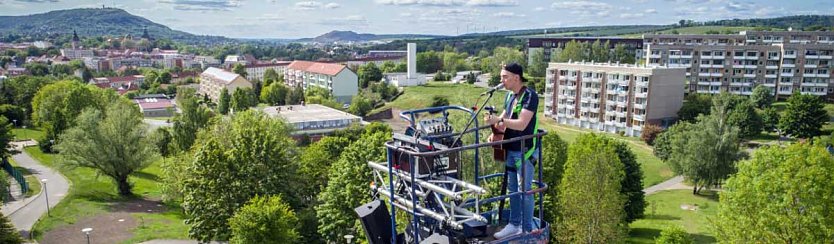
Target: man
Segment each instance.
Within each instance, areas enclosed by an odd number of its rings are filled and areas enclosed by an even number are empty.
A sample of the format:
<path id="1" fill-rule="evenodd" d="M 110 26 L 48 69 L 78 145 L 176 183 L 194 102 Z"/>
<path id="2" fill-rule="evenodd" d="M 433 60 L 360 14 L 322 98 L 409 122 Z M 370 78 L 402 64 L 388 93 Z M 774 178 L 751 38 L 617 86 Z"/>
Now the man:
<path id="1" fill-rule="evenodd" d="M 491 125 L 498 123 L 497 127 L 505 132 L 504 140 L 535 134 L 537 129 L 537 116 L 538 96 L 534 90 L 526 86 L 526 80 L 523 76 L 522 67 L 515 62 L 504 66 L 501 72 L 501 81 L 505 88 L 510 91 L 505 100 L 505 110 L 498 116 L 486 115 L 485 122 Z M 534 163 L 538 154 L 540 144 L 537 139 L 532 138 L 502 145 L 506 151 L 506 162 L 508 177 L 508 190 L 509 194 L 530 190 L 534 171 Z M 522 231 L 529 232 L 533 229 L 533 213 L 534 203 L 532 195 L 521 194 L 510 197 L 510 212 L 509 223 L 500 231 L 494 234 L 495 239 L 501 239 L 505 237 L 522 233 Z"/>

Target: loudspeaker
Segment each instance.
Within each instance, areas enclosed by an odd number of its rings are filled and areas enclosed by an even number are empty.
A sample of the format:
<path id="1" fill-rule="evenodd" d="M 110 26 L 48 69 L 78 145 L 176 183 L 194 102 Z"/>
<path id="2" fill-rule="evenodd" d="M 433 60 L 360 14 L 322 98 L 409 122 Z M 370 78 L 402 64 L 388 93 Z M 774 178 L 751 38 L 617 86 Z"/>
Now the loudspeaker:
<path id="1" fill-rule="evenodd" d="M 358 215 L 367 238 L 370 244 L 385 244 L 391 242 L 392 235 L 390 215 L 385 204 L 380 200 L 375 200 L 354 209 Z"/>

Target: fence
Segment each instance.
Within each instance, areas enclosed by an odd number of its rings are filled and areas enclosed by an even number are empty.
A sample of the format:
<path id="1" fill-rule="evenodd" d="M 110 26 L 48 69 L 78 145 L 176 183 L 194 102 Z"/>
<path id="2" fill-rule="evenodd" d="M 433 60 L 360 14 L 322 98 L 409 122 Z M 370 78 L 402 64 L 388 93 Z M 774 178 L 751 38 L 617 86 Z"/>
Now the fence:
<path id="1" fill-rule="evenodd" d="M 29 187 L 23 174 L 12 166 L 9 162 L 7 158 L 2 158 L 2 168 L 18 182 L 21 187 L 21 190 L 23 194 L 27 193 L 29 189 Z"/>

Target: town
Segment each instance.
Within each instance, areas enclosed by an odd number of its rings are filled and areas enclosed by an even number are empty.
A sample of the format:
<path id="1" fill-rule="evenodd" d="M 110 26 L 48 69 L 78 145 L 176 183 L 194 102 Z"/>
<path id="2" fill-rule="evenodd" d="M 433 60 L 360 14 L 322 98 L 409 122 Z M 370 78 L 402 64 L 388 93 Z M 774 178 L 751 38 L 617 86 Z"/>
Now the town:
<path id="1" fill-rule="evenodd" d="M 404 243 L 600 243 L 829 242 L 834 233 L 834 133 L 834 15 L 773 16 L 769 18 L 676 20 L 671 24 L 592 26 L 486 31 L 487 27 L 466 29 L 473 33 L 376 35 L 337 30 L 314 38 L 289 40 L 231 38 L 182 34 L 116 7 L 31 11 L 0 18 L 19 21 L 0 28 L 0 140 L 3 171 L 0 175 L 0 243 Z M 60 16 L 94 16 L 133 20 L 104 34 L 84 24 L 56 31 L 47 25 L 40 31 L 25 30 L 45 18 L 73 22 Z M 337 3 L 324 4 L 312 1 L 295 3 L 296 11 L 348 8 Z M 464 3 L 474 9 L 518 6 L 517 1 L 497 1 L 493 4 Z M 529 199 L 533 215 L 519 212 Z M 398 7 L 399 3 L 376 1 L 377 6 Z M 551 8 L 576 6 L 558 0 Z"/>

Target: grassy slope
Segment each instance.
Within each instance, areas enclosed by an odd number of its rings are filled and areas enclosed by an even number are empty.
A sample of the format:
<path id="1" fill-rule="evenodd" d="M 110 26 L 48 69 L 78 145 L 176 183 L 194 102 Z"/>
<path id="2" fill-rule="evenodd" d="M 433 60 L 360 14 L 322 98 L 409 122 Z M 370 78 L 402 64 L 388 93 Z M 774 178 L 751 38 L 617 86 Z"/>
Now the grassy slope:
<path id="1" fill-rule="evenodd" d="M 734 26 L 696 26 L 692 27 L 687 27 L 675 28 L 659 32 L 665 34 L 670 34 L 674 31 L 676 31 L 680 34 L 705 34 L 709 31 L 717 31 L 721 34 L 723 34 L 727 31 L 732 31 L 734 35 L 739 33 L 737 32 L 748 30 L 752 30 L 754 27 Z M 629 34 L 625 35 L 620 35 L 620 37 L 637 38 L 642 37 L 642 34 Z M 772 29 L 775 31 L 778 29 Z"/>
<path id="2" fill-rule="evenodd" d="M 13 135 L 15 136 L 15 140 L 30 140 L 28 139 L 38 140 L 44 136 L 45 132 L 41 130 L 35 129 L 24 129 L 16 128 L 12 130 Z"/>
<path id="3" fill-rule="evenodd" d="M 72 185 L 68 194 L 61 202 L 52 209 L 50 217 L 43 216 L 34 227 L 37 238 L 44 232 L 63 225 L 71 224 L 80 219 L 106 213 L 110 210 L 111 204 L 129 200 L 118 196 L 115 186 L 111 180 L 104 176 L 97 176 L 96 172 L 88 168 L 65 169 L 60 167 L 56 164 L 54 155 L 42 153 L 37 147 L 29 147 L 25 149 L 31 156 L 45 165 L 57 169 L 70 180 Z M 187 232 L 188 228 L 183 222 L 183 216 L 177 208 L 164 213 L 134 213 L 134 217 L 144 219 L 144 228 L 138 228 L 134 230 L 134 237 L 127 242 L 138 242 L 151 239 L 187 239 Z M 158 179 L 160 173 L 159 162 L 155 162 L 130 179 L 134 186 L 133 190 L 135 194 L 146 198 L 157 199 L 161 196 Z"/>
<path id="4" fill-rule="evenodd" d="M 631 232 L 628 241 L 630 243 L 654 243 L 654 238 L 659 235 L 661 231 L 671 225 L 676 225 L 680 226 L 688 232 L 693 235 L 696 243 L 710 243 L 717 242 L 710 228 L 712 218 L 717 214 L 718 206 L 717 195 L 713 192 L 704 192 L 705 196 L 697 196 L 692 194 L 691 190 L 672 190 L 670 191 L 664 191 L 645 197 L 650 206 L 647 206 L 644 218 L 637 220 L 630 225 Z M 698 206 L 698 210 L 684 210 L 680 208 L 682 204 Z M 654 208 L 650 205 L 654 204 Z"/>

